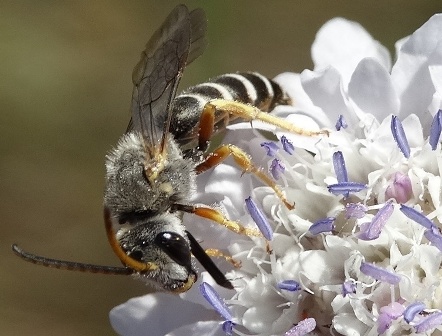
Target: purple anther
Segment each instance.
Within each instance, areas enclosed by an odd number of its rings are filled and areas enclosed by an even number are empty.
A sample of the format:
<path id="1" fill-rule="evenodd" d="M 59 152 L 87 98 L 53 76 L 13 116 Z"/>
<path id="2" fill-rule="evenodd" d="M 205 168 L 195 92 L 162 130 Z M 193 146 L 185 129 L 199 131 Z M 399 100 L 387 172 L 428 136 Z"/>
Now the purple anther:
<path id="1" fill-rule="evenodd" d="M 203 296 L 222 317 L 227 321 L 231 321 L 232 319 L 232 315 L 230 309 L 229 309 L 224 301 L 215 290 L 211 285 L 203 281 L 199 287 L 200 291 Z"/>
<path id="2" fill-rule="evenodd" d="M 410 207 L 406 206 L 402 204 L 400 208 L 400 211 L 406 216 L 417 223 L 424 227 L 428 229 L 431 229 L 436 226 L 433 222 L 421 213 L 414 209 Z"/>
<path id="3" fill-rule="evenodd" d="M 336 176 L 339 183 L 346 182 L 348 181 L 348 176 L 343 155 L 341 151 L 338 151 L 333 154 L 333 164 Z"/>
<path id="4" fill-rule="evenodd" d="M 345 205 L 346 216 L 345 214 L 346 219 L 353 218 L 359 219 L 364 217 L 368 208 L 364 205 L 360 203 L 349 203 Z"/>
<path id="5" fill-rule="evenodd" d="M 270 167 L 270 171 L 274 179 L 277 180 L 280 178 L 281 174 L 283 174 L 285 170 L 284 164 L 283 166 L 280 161 L 280 160 L 276 159 L 273 159 L 271 164 Z"/>
<path id="6" fill-rule="evenodd" d="M 425 238 L 432 243 L 432 245 L 439 249 L 441 252 L 442 250 L 442 236 L 438 228 L 434 226 L 430 229 L 425 230 L 424 234 Z"/>
<path id="7" fill-rule="evenodd" d="M 391 130 L 394 138 L 399 148 L 405 157 L 408 158 L 410 157 L 410 147 L 401 122 L 398 118 L 397 116 L 392 116 L 391 125 Z"/>
<path id="8" fill-rule="evenodd" d="M 389 180 L 389 184 L 385 192 L 386 199 L 394 198 L 398 203 L 406 203 L 411 198 L 412 194 L 412 187 L 410 178 L 407 175 L 400 172 L 396 172 L 391 176 Z"/>
<path id="9" fill-rule="evenodd" d="M 303 336 L 314 330 L 316 327 L 316 322 L 314 318 L 306 318 L 298 323 L 297 325 L 293 327 L 284 334 L 284 336 Z"/>
<path id="10" fill-rule="evenodd" d="M 228 320 L 229 321 L 224 321 L 222 325 L 222 329 L 226 335 L 231 336 L 233 333 L 233 327 L 236 325 L 233 322 Z"/>
<path id="11" fill-rule="evenodd" d="M 310 226 L 309 231 L 312 235 L 316 235 L 325 232 L 329 232 L 334 231 L 335 227 L 334 223 L 335 219 L 334 217 L 329 217 L 317 221 Z"/>
<path id="12" fill-rule="evenodd" d="M 262 147 L 266 150 L 266 154 L 269 156 L 274 157 L 279 149 L 279 146 L 274 142 L 263 142 L 261 143 L 261 147 Z"/>
<path id="13" fill-rule="evenodd" d="M 416 315 L 423 311 L 425 308 L 425 304 L 421 302 L 415 302 L 407 306 L 403 314 L 404 318 L 404 320 L 408 323 L 409 323 L 414 319 Z"/>
<path id="14" fill-rule="evenodd" d="M 280 140 L 282 144 L 284 151 L 291 155 L 292 155 L 295 149 L 293 144 L 287 137 L 283 135 Z"/>
<path id="15" fill-rule="evenodd" d="M 300 283 L 294 280 L 285 280 L 278 283 L 277 284 L 277 288 L 281 290 L 285 290 L 293 292 L 301 289 Z"/>
<path id="16" fill-rule="evenodd" d="M 272 240 L 273 236 L 273 231 L 266 217 L 263 212 L 259 209 L 255 202 L 250 198 L 252 197 L 247 197 L 249 198 L 245 199 L 246 207 L 250 215 L 256 224 L 263 235 L 268 241 Z"/>
<path id="17" fill-rule="evenodd" d="M 386 282 L 393 285 L 398 284 L 402 278 L 398 275 L 392 272 L 388 271 L 385 269 L 366 262 L 362 262 L 360 267 L 360 271 L 364 274 L 369 276 L 379 281 Z"/>
<path id="18" fill-rule="evenodd" d="M 349 194 L 350 193 L 358 192 L 367 188 L 366 184 L 355 182 L 340 182 L 342 183 L 333 184 L 328 186 L 328 188 L 329 192 L 335 194 L 333 195 L 338 195 L 340 194 L 345 196 Z"/>
<path id="19" fill-rule="evenodd" d="M 375 239 L 379 237 L 383 228 L 388 220 L 392 214 L 394 209 L 394 206 L 390 200 L 379 210 L 373 218 L 371 222 L 365 223 L 361 226 L 361 230 L 358 236 L 359 239 L 364 240 L 371 240 Z"/>
<path id="20" fill-rule="evenodd" d="M 342 293 L 343 297 L 345 297 L 349 294 L 352 294 L 356 292 L 356 284 L 354 281 L 350 280 L 346 280 L 342 285 Z"/>
<path id="21" fill-rule="evenodd" d="M 430 130 L 429 143 L 430 144 L 433 151 L 436 150 L 440 137 L 442 129 L 442 110 L 438 110 L 433 119 Z"/>
<path id="22" fill-rule="evenodd" d="M 418 323 L 414 326 L 416 333 L 423 333 L 429 331 L 429 330 L 441 325 L 442 323 L 442 312 L 440 311 L 434 313 L 423 319 Z"/>
<path id="23" fill-rule="evenodd" d="M 348 126 L 347 122 L 345 120 L 343 115 L 339 115 L 338 119 L 335 125 L 336 130 L 339 131 L 342 129 L 340 128 L 346 129 Z"/>

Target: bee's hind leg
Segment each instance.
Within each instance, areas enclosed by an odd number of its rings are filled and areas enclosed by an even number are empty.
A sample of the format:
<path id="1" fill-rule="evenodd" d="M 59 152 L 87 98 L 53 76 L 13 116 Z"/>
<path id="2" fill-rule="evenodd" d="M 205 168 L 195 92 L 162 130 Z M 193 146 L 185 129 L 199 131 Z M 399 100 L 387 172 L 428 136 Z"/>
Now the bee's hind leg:
<path id="1" fill-rule="evenodd" d="M 208 112 L 215 114 L 215 112 L 223 112 L 227 115 L 233 117 L 233 119 L 240 118 L 246 121 L 260 120 L 261 121 L 276 126 L 281 129 L 288 131 L 288 132 L 306 136 L 329 135 L 329 131 L 324 129 L 318 131 L 308 130 L 297 126 L 285 120 L 266 112 L 262 111 L 255 106 L 235 101 L 219 99 L 214 99 L 205 105 L 203 113 Z"/>

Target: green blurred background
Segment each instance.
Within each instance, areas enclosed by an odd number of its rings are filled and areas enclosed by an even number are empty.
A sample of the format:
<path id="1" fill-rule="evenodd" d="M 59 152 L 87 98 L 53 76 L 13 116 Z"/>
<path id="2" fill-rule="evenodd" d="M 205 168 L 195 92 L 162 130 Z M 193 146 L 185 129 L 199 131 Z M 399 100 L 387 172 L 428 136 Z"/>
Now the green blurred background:
<path id="1" fill-rule="evenodd" d="M 25 249 L 48 256 L 93 263 L 119 265 L 105 239 L 102 216 L 102 198 L 104 166 L 104 156 L 126 128 L 131 90 L 131 72 L 146 41 L 178 1 L 5 1 L 0 2 L 0 133 L 2 138 L 0 145 L 0 201 L 2 224 L 0 239 L 0 335 L 113 335 L 107 316 L 110 309 L 132 297 L 141 295 L 149 291 L 144 285 L 128 278 L 66 272 L 37 267 L 23 262 L 10 252 L 10 243 L 17 242 Z M 207 52 L 186 70 L 182 87 L 200 82 L 214 75 L 237 70 L 257 70 L 270 76 L 286 71 L 298 71 L 311 67 L 310 46 L 319 27 L 331 17 L 341 16 L 360 22 L 373 36 L 392 50 L 395 41 L 411 33 L 433 14 L 442 10 L 442 1 L 291 1 L 186 1 L 189 8 L 204 7 L 209 21 Z"/>

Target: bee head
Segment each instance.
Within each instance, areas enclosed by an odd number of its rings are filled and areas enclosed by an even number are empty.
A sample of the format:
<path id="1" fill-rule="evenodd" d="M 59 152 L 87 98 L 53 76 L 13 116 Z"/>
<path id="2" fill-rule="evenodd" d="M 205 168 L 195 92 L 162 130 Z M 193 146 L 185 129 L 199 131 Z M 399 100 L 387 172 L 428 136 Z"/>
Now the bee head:
<path id="1" fill-rule="evenodd" d="M 140 221 L 139 225 L 125 226 L 115 233 L 109 229 L 112 225 L 109 211 L 107 211 L 107 223 L 108 237 L 112 247 L 125 266 L 133 269 L 136 276 L 148 283 L 167 291 L 180 292 L 188 290 L 193 284 L 197 278 L 192 259 L 191 254 L 190 244 L 183 226 L 178 216 L 170 213 L 157 216 Z"/>

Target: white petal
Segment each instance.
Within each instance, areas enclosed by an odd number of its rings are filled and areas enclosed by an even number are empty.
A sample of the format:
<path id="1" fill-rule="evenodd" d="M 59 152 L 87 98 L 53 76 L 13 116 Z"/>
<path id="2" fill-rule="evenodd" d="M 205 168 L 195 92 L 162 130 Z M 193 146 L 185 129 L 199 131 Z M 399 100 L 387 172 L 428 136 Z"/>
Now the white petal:
<path id="1" fill-rule="evenodd" d="M 162 336 L 179 327 L 193 322 L 213 319 L 214 315 L 212 311 L 206 309 L 201 305 L 182 300 L 178 296 L 165 293 L 155 293 L 132 299 L 112 309 L 109 314 L 111 325 L 117 333 L 123 336 L 144 336 L 148 334 L 152 336 Z"/>
<path id="2" fill-rule="evenodd" d="M 378 63 L 378 61 L 372 58 L 365 58 L 357 66 L 351 78 L 348 89 L 349 96 L 359 107 L 363 112 L 372 114 L 380 121 L 390 114 L 398 114 L 399 101 L 390 79 L 390 75 L 384 67 Z"/>
<path id="3" fill-rule="evenodd" d="M 411 114 L 413 115 L 410 115 L 402 121 L 402 125 L 406 134 L 408 142 L 411 147 L 422 147 L 424 144 L 423 131 L 420 118 L 415 114 Z"/>
<path id="4" fill-rule="evenodd" d="M 374 40 L 360 24 L 341 18 L 334 18 L 323 25 L 317 34 L 312 47 L 312 56 L 315 66 L 315 70 L 321 70 L 331 65 L 337 69 L 342 76 L 344 85 L 346 87 L 354 70 L 361 59 L 368 57 L 373 57 L 378 60 L 380 64 L 389 70 L 391 66 L 389 51 L 378 42 Z"/>
<path id="5" fill-rule="evenodd" d="M 166 336 L 223 336 L 227 335 L 222 331 L 222 323 L 219 321 L 205 321 L 203 322 L 199 322 L 181 327 L 167 334 Z M 150 335 L 152 334 L 146 333 L 144 335 Z"/>
<path id="6" fill-rule="evenodd" d="M 332 124 L 327 123 L 328 117 L 322 110 L 314 106 L 311 100 L 302 87 L 300 74 L 290 73 L 286 72 L 281 74 L 274 78 L 274 79 L 292 99 L 293 102 L 290 110 L 284 105 L 277 106 L 271 113 L 282 117 L 286 117 L 290 114 L 299 114 L 308 116 L 314 120 L 320 127 L 330 126 Z"/>
<path id="7" fill-rule="evenodd" d="M 322 71 L 317 71 L 313 72 L 305 69 L 301 74 L 301 82 L 305 91 L 309 96 L 313 104 L 321 108 L 323 112 L 328 116 L 328 127 L 333 127 L 338 119 L 339 115 L 343 115 L 347 123 L 351 127 L 356 124 L 358 120 L 354 114 L 349 108 L 345 93 L 342 85 L 340 73 L 333 67 L 330 67 Z"/>
<path id="8" fill-rule="evenodd" d="M 325 251 L 317 250 L 309 251 L 300 253 L 300 260 L 302 267 L 302 271 L 306 277 L 310 280 L 315 283 L 338 283 L 338 279 L 342 279 L 343 265 L 341 256 L 337 257 L 338 256 L 333 254 Z"/>
<path id="9" fill-rule="evenodd" d="M 429 64 L 442 64 L 441 56 L 442 52 L 442 14 L 437 14 L 432 17 L 403 43 L 398 54 L 398 59 L 392 70 L 392 78 L 396 89 L 401 99 L 400 115 L 404 117 L 412 113 L 417 113 L 426 111 L 431 102 L 435 89 L 434 85 L 428 70 Z M 427 120 L 421 122 L 428 128 Z"/>
<path id="10" fill-rule="evenodd" d="M 430 55 L 442 40 L 442 14 L 435 14 L 425 23 L 410 36 L 403 45 L 400 52 L 417 55 L 419 54 L 426 55 Z"/>
<path id="11" fill-rule="evenodd" d="M 354 317 L 346 314 L 341 314 L 343 315 L 338 315 L 333 318 L 333 325 L 337 332 L 343 335 L 350 336 L 355 336 L 366 335 L 367 329 L 368 329 L 366 325 Z"/>

